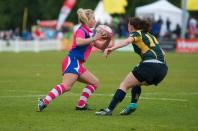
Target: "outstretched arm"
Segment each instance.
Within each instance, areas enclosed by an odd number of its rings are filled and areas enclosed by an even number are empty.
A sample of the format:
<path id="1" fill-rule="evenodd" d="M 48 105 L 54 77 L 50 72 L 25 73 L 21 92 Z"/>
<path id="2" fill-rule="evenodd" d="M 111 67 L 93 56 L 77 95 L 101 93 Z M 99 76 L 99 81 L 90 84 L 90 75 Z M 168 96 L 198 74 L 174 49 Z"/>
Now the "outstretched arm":
<path id="1" fill-rule="evenodd" d="M 122 41 L 115 45 L 111 48 L 112 50 L 112 51 L 117 49 L 120 48 L 121 48 L 128 45 L 133 42 L 134 38 L 132 37 L 128 37 L 128 38 Z"/>
<path id="2" fill-rule="evenodd" d="M 130 44 L 131 43 L 133 43 L 134 39 L 133 37 L 128 37 L 128 38 L 124 40 L 119 43 L 114 45 L 113 47 L 105 49 L 104 54 L 106 57 L 113 51 L 119 48 L 121 48 Z"/>

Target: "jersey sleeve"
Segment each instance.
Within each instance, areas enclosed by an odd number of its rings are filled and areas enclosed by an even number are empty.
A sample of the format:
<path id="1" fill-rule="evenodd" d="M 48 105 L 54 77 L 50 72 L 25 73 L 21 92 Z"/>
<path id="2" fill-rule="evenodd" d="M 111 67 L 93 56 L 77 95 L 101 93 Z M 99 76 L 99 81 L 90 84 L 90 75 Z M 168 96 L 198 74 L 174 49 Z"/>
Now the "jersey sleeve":
<path id="1" fill-rule="evenodd" d="M 85 36 L 84 32 L 80 29 L 79 28 L 76 32 L 76 38 L 85 38 Z"/>
<path id="2" fill-rule="evenodd" d="M 135 40 L 132 42 L 136 42 L 140 40 L 141 39 L 141 35 L 137 32 L 133 32 L 130 34 L 130 38 L 131 37 Z"/>

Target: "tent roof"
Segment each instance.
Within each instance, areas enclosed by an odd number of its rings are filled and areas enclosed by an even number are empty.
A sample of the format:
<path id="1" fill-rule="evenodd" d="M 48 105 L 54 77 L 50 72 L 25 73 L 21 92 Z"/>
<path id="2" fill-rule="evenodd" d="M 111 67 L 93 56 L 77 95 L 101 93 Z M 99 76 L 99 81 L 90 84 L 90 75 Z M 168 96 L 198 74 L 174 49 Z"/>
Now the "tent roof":
<path id="1" fill-rule="evenodd" d="M 136 10 L 136 14 L 146 13 L 150 13 L 156 11 L 156 12 L 159 11 L 173 12 L 176 13 L 182 13 L 182 10 L 179 8 L 170 3 L 166 0 L 157 0 L 159 1 L 143 6 L 137 7 Z"/>
<path id="2" fill-rule="evenodd" d="M 96 21 L 101 23 L 102 24 L 106 24 L 104 23 L 110 24 L 112 20 L 112 19 L 111 15 L 104 11 L 104 6 L 102 1 L 99 1 L 99 2 L 94 12 L 95 14 Z"/>

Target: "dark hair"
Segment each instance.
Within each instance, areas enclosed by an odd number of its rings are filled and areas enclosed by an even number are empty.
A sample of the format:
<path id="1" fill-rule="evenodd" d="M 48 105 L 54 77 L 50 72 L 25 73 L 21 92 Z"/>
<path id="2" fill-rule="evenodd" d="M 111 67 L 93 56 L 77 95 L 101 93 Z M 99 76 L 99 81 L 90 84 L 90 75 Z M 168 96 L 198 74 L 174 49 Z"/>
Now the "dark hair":
<path id="1" fill-rule="evenodd" d="M 151 26 L 150 22 L 146 20 L 142 20 L 138 17 L 130 17 L 129 20 L 129 24 L 133 26 L 136 30 L 142 30 L 144 32 L 149 32 L 151 28 Z"/>

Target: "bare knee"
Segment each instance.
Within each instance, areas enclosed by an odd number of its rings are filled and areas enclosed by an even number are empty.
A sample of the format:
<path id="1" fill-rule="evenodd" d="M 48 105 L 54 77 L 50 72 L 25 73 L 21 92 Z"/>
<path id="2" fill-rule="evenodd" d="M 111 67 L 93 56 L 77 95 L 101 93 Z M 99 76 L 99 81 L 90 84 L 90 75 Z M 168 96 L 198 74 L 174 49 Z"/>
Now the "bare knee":
<path id="1" fill-rule="evenodd" d="M 122 91 L 127 91 L 129 89 L 133 87 L 133 85 L 130 85 L 124 82 L 121 82 L 119 88 L 120 89 L 124 90 Z"/>
<path id="2" fill-rule="evenodd" d="M 64 92 L 67 92 L 71 90 L 72 86 L 68 85 L 67 83 L 63 83 L 65 90 L 64 88 Z"/>
<path id="3" fill-rule="evenodd" d="M 65 88 L 65 92 L 67 92 L 71 90 L 71 87 L 67 86 Z"/>
<path id="4" fill-rule="evenodd" d="M 126 91 L 130 88 L 128 87 L 127 86 L 124 82 L 123 82 L 121 82 L 119 88 L 125 91 Z"/>

